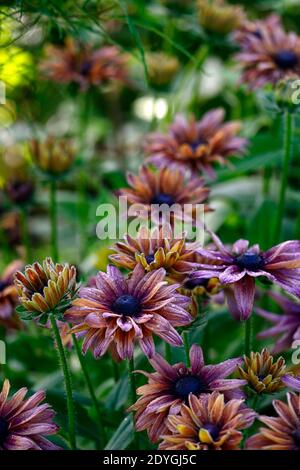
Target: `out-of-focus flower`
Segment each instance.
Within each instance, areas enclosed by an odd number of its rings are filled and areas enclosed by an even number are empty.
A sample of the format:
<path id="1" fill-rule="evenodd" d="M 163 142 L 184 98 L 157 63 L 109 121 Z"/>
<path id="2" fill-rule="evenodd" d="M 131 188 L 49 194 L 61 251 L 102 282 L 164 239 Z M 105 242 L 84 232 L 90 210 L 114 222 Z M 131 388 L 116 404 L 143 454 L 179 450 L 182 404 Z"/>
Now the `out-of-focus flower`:
<path id="1" fill-rule="evenodd" d="M 138 263 L 142 265 L 146 272 L 156 270 L 162 267 L 166 270 L 168 280 L 180 281 L 186 277 L 186 273 L 192 270 L 195 265 L 195 249 L 200 245 L 196 242 L 192 243 L 186 243 L 184 238 L 175 238 L 172 229 L 168 223 L 160 228 L 157 227 L 150 231 L 146 226 L 141 226 L 136 239 L 127 234 L 124 238 L 124 242 L 118 242 L 111 248 L 117 253 L 110 256 L 110 260 L 117 266 L 132 270 Z"/>
<path id="2" fill-rule="evenodd" d="M 188 276 L 184 280 L 180 289 L 179 288 L 179 292 L 191 298 L 189 309 L 193 318 L 195 318 L 199 311 L 199 301 L 201 304 L 202 309 L 211 299 L 212 301 L 212 296 L 214 296 L 220 292 L 220 283 L 217 278 L 201 279 Z"/>
<path id="3" fill-rule="evenodd" d="M 265 347 L 261 352 L 251 352 L 250 357 L 244 356 L 244 363 L 239 368 L 239 372 L 242 379 L 246 380 L 250 388 L 257 393 L 273 393 L 286 387 L 285 381 L 284 380 L 286 376 L 290 375 L 287 369 L 284 358 L 281 357 L 275 361 L 273 357 Z"/>
<path id="4" fill-rule="evenodd" d="M 77 287 L 76 280 L 76 268 L 67 264 L 56 264 L 49 258 L 44 260 L 42 265 L 37 262 L 32 265 L 26 266 L 24 274 L 19 271 L 15 274 L 15 283 L 19 296 L 20 302 L 24 310 L 24 319 L 36 318 L 41 321 L 47 318 L 47 314 L 52 313 L 59 316 L 68 308 L 76 292 Z"/>
<path id="5" fill-rule="evenodd" d="M 90 347 L 96 357 L 102 356 L 110 345 L 114 345 L 121 359 L 131 358 L 133 354 L 135 341 L 138 341 L 143 352 L 149 357 L 153 356 L 155 350 L 153 335 L 157 335 L 167 342 L 175 346 L 179 346 L 183 343 L 181 337 L 174 327 L 188 325 L 192 319 L 185 309 L 189 300 L 176 292 L 177 284 L 167 286 L 165 279 L 165 272 L 163 268 L 146 274 L 142 266 L 137 265 L 127 280 L 116 267 L 108 266 L 107 273 L 99 272 L 94 279 L 95 287 L 82 288 L 79 293 L 79 298 L 74 300 L 72 306 L 65 314 L 65 319 L 75 325 L 71 332 L 84 336 L 83 349 L 84 354 Z"/>
<path id="6" fill-rule="evenodd" d="M 51 175 L 56 176 L 64 174 L 70 169 L 74 162 L 75 154 L 75 150 L 73 142 L 72 140 L 52 136 L 48 136 L 44 141 L 39 141 L 35 139 L 31 140 L 29 143 L 30 150 L 33 160 L 39 169 Z"/>
<path id="7" fill-rule="evenodd" d="M 241 25 L 245 18 L 245 14 L 243 8 L 238 5 L 231 5 L 222 0 L 198 0 L 197 5 L 198 5 L 199 21 L 202 27 L 207 30 L 213 32 L 225 35 L 236 29 Z"/>
<path id="8" fill-rule="evenodd" d="M 22 239 L 21 230 L 20 214 L 17 212 L 10 212 L 5 214 L 1 217 L 0 224 L 0 229 L 3 234 L 3 237 L 8 245 L 14 247 L 20 244 Z"/>
<path id="9" fill-rule="evenodd" d="M 177 116 L 173 124 L 171 125 L 167 134 L 155 133 L 149 135 L 145 145 L 145 150 L 148 156 L 146 161 L 152 163 L 158 167 L 169 165 L 169 168 L 179 168 L 185 170 L 189 170 L 194 174 L 205 171 L 211 178 L 215 177 L 215 172 L 213 166 L 217 163 L 223 165 L 228 162 L 228 157 L 242 155 L 245 151 L 247 143 L 247 139 L 236 136 L 242 125 L 238 122 L 232 122 L 224 123 L 224 109 L 215 109 L 205 114 L 199 122 L 193 119 L 189 121 L 182 116 Z"/>
<path id="10" fill-rule="evenodd" d="M 8 265 L 4 272 L 0 277 L 0 324 L 8 328 L 18 329 L 22 326 L 19 319 L 15 313 L 15 308 L 18 304 L 18 299 L 17 290 L 14 284 L 14 280 L 13 279 L 14 275 L 18 270 L 22 269 L 23 263 L 17 260 Z"/>
<path id="11" fill-rule="evenodd" d="M 178 60 L 176 56 L 170 55 L 163 52 L 149 52 L 146 56 L 146 60 L 149 77 L 152 83 L 159 86 L 168 84 L 172 80 L 176 74 L 178 70 L 180 65 Z"/>
<path id="12" fill-rule="evenodd" d="M 276 342 L 273 349 L 274 353 L 277 353 L 289 349 L 295 340 L 300 340 L 300 304 L 278 293 L 274 292 L 269 294 L 278 304 L 283 309 L 283 313 L 279 315 L 265 310 L 257 306 L 255 310 L 259 316 L 261 316 L 272 323 L 274 326 L 266 330 L 259 333 L 258 337 L 261 339 L 279 337 Z"/>
<path id="13" fill-rule="evenodd" d="M 27 392 L 27 388 L 22 388 L 9 399 L 8 397 L 10 389 L 9 381 L 5 379 L 0 396 L 0 450 L 59 450 L 60 448 L 44 437 L 55 434 L 60 430 L 53 420 L 55 413 L 47 403 L 40 404 L 45 398 L 45 394 L 42 390 L 37 392 L 29 398 L 25 399 Z"/>
<path id="14" fill-rule="evenodd" d="M 165 167 L 154 172 L 147 166 L 142 166 L 138 176 L 128 172 L 127 180 L 130 187 L 119 190 L 118 195 L 120 196 L 127 197 L 128 204 L 135 206 L 129 208 L 131 216 L 135 216 L 142 217 L 143 213 L 147 219 L 151 214 L 155 217 L 154 205 L 173 209 L 167 213 L 172 224 L 175 218 L 181 221 L 192 222 L 196 216 L 196 206 L 200 204 L 204 204 L 204 211 L 211 210 L 205 203 L 209 194 L 209 189 L 204 186 L 204 179 L 195 176 L 188 179 L 183 171 Z M 161 223 L 165 222 L 163 218 L 164 213 L 162 210 L 158 217 L 162 216 Z"/>
<path id="15" fill-rule="evenodd" d="M 249 241 L 241 239 L 234 243 L 231 249 L 225 247 L 219 238 L 214 234 L 210 232 L 218 251 L 209 250 L 200 248 L 197 253 L 210 260 L 209 264 L 199 264 L 199 270 L 192 274 L 193 278 L 206 279 L 210 277 L 217 277 L 222 285 L 231 285 L 233 289 L 225 289 L 224 292 L 227 298 L 228 306 L 232 314 L 236 319 L 245 320 L 249 317 L 252 311 L 253 307 L 255 292 L 255 278 L 262 276 L 281 287 L 286 291 L 300 297 L 300 289 L 299 285 L 300 277 L 300 241 L 287 241 L 275 246 L 264 252 L 260 250 L 259 244 L 249 247 Z"/>
<path id="16" fill-rule="evenodd" d="M 170 415 L 167 422 L 168 432 L 162 436 L 163 440 L 159 447 L 160 450 L 188 450 L 192 451 L 209 450 L 236 450 L 240 449 L 240 445 L 243 438 L 242 430 L 251 426 L 256 416 L 255 412 L 243 406 L 244 400 L 235 399 L 225 402 L 224 395 L 214 392 L 199 398 L 191 394 L 188 401 L 188 405 L 182 405 L 180 413 L 178 416 Z"/>
<path id="17" fill-rule="evenodd" d="M 40 66 L 41 71 L 51 80 L 61 83 L 75 83 L 79 85 L 81 90 L 85 90 L 92 86 L 96 86 L 106 82 L 115 80 L 123 82 L 127 81 L 126 62 L 126 57 L 114 46 L 106 46 L 93 50 L 90 46 L 82 44 L 78 44 L 69 38 L 66 42 L 65 46 L 61 48 L 52 45 L 46 46 L 46 57 L 42 62 Z"/>
<path id="18" fill-rule="evenodd" d="M 217 390 L 225 394 L 226 399 L 237 397 L 241 398 L 243 394 L 240 387 L 246 384 L 245 380 L 233 379 L 225 379 L 236 370 L 238 366 L 243 361 L 239 358 L 230 359 L 222 363 L 213 365 L 205 365 L 202 350 L 199 346 L 193 345 L 190 350 L 190 355 L 191 367 L 187 368 L 183 363 L 172 365 L 168 363 L 158 354 L 150 360 L 151 365 L 156 369 L 154 373 L 138 371 L 148 377 L 148 383 L 137 390 L 137 394 L 141 396 L 135 404 L 129 410 L 136 411 L 135 420 L 136 429 L 139 431 L 147 430 L 150 440 L 156 442 L 161 436 L 167 432 L 167 419 L 169 415 L 175 415 L 179 413 L 182 404 L 186 402 L 191 393 L 199 397 Z"/>
<path id="19" fill-rule="evenodd" d="M 276 17 L 272 17 L 268 21 L 260 22 L 258 27 L 254 26 L 253 32 L 247 32 L 247 28 L 236 34 L 236 40 L 241 44 L 241 52 L 236 55 L 236 59 L 243 69 L 241 80 L 244 84 L 245 82 L 250 89 L 261 87 L 268 83 L 274 84 L 278 83 L 281 79 L 290 78 L 299 78 L 300 74 L 300 39 L 295 32 L 285 32 L 280 22 L 276 21 Z"/>
<path id="20" fill-rule="evenodd" d="M 5 190 L 8 197 L 12 203 L 22 205 L 27 203 L 31 201 L 33 196 L 34 190 L 34 185 L 33 181 L 28 180 L 10 179 L 6 184 Z"/>
<path id="21" fill-rule="evenodd" d="M 300 450 L 300 395 L 289 393 L 287 395 L 287 403 L 277 400 L 273 400 L 273 406 L 278 416 L 274 417 L 264 416 L 260 416 L 258 419 L 266 426 L 260 428 L 259 433 L 252 436 L 246 441 L 246 448 L 250 450 Z"/>

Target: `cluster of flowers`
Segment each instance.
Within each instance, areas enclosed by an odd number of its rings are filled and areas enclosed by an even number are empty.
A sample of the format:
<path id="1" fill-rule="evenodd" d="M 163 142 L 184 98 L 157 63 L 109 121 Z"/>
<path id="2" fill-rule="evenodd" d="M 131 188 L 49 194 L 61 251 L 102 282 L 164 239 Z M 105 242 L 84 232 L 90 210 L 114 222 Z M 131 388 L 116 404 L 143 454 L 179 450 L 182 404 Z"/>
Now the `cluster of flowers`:
<path id="1" fill-rule="evenodd" d="M 143 227 L 135 240 L 128 235 L 113 247 L 112 263 L 105 272 L 100 272 L 78 291 L 75 268 L 46 259 L 42 265 L 35 263 L 16 273 L 14 287 L 10 269 L 0 281 L 0 319 L 13 318 L 18 296 L 27 317 L 46 325 L 48 314 L 54 314 L 61 322 L 72 324 L 71 332 L 83 341 L 83 353 L 91 350 L 97 359 L 108 351 L 119 360 L 131 359 L 137 342 L 155 370 L 151 373 L 142 371 L 148 382 L 136 391 L 140 397 L 129 409 L 135 412 L 136 431 L 146 430 L 151 441 L 160 443 L 159 449 L 224 450 L 240 448 L 243 437 L 242 430 L 250 427 L 256 417 L 264 424 L 258 433 L 248 438 L 245 445 L 249 449 L 300 449 L 300 396 L 295 393 L 287 393 L 286 402 L 274 400 L 275 417 L 260 416 L 245 401 L 249 387 L 255 394 L 270 393 L 289 387 L 300 392 L 299 379 L 288 369 L 282 358 L 275 360 L 266 349 L 243 358 L 233 358 L 219 364 L 205 365 L 201 347 L 192 344 L 189 353 L 189 366 L 181 363 L 171 365 L 155 351 L 154 335 L 174 347 L 182 345 L 182 337 L 176 328 L 190 325 L 198 314 L 199 298 L 207 304 L 221 297 L 236 320 L 246 321 L 252 313 L 258 291 L 256 281 L 259 276 L 278 286 L 288 293 L 300 298 L 300 241 L 286 241 L 263 252 L 258 245 L 250 246 L 247 240 L 238 240 L 230 247 L 223 244 L 216 234 L 210 232 L 212 244 L 205 248 L 174 237 L 172 225 L 149 230 Z M 120 195 L 126 195 L 130 204 L 138 203 L 150 211 L 151 204 L 206 204 L 209 193 L 204 177 L 215 178 L 214 163 L 226 164 L 230 156 L 244 154 L 248 141 L 237 135 L 241 124 L 234 122 L 224 123 L 224 110 L 218 109 L 209 112 L 199 121 L 177 117 L 167 134 L 152 134 L 144 145 L 147 158 L 138 175 L 128 174 L 129 188 L 120 190 Z M 235 39 L 243 50 L 237 59 L 246 67 L 241 80 L 252 86 L 260 86 L 267 82 L 276 83 L 279 79 L 299 74 L 300 53 L 299 38 L 293 33 L 286 34 L 278 18 L 272 16 L 266 20 L 253 23 L 246 22 L 235 34 Z M 47 404 L 39 405 L 44 396 L 40 391 L 24 402 L 26 390 L 22 389 L 8 400 L 9 384 L 5 381 L 0 397 L 0 449 L 52 449 L 57 447 L 42 436 L 57 433 L 57 426 L 52 422 L 53 412 Z M 117 58 L 114 47 L 98 51 L 83 50 L 79 54 L 73 42 L 69 42 L 64 51 L 56 50 L 54 62 L 42 64 L 52 79 L 78 83 L 82 89 L 113 77 L 124 79 L 121 59 Z M 276 352 L 289 348 L 294 340 L 300 337 L 300 306 L 297 302 L 272 292 L 273 297 L 285 311 L 279 316 L 256 307 L 256 312 L 276 325 L 259 336 L 264 337 L 282 335 L 276 345 Z M 45 146 L 33 141 L 33 152 L 37 159 L 49 168 L 61 170 L 56 158 L 56 144 L 52 141 Z M 227 378 L 234 372 L 238 378 Z"/>

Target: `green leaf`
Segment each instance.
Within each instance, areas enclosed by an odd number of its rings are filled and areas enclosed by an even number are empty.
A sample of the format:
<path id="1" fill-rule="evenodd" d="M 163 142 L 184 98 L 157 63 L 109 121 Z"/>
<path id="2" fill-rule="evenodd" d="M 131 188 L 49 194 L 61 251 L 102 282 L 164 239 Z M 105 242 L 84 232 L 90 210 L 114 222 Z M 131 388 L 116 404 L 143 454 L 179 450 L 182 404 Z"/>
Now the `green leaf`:
<path id="1" fill-rule="evenodd" d="M 129 385 L 127 373 L 121 377 L 121 378 L 115 385 L 108 396 L 106 400 L 106 408 L 113 410 L 117 410 L 121 408 L 126 402 L 128 397 L 129 389 Z"/>
<path id="2" fill-rule="evenodd" d="M 134 438 L 134 429 L 133 418 L 131 414 L 123 420 L 109 441 L 104 450 L 124 450 L 130 445 Z"/>

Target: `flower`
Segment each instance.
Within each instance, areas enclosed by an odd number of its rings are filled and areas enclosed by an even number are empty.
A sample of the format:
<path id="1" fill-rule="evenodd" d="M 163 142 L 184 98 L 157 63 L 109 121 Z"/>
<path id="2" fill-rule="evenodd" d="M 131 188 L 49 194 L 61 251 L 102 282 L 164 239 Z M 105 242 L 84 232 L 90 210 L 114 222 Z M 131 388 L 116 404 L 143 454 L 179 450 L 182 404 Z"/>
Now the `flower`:
<path id="1" fill-rule="evenodd" d="M 241 378 L 247 381 L 248 385 L 258 394 L 265 393 L 273 393 L 282 389 L 286 386 L 284 379 L 291 374 L 287 369 L 284 358 L 281 357 L 275 361 L 273 357 L 265 347 L 261 352 L 251 352 L 250 357 L 244 356 L 244 363 L 238 367 Z"/>
<path id="2" fill-rule="evenodd" d="M 115 80 L 124 82 L 126 79 L 125 56 L 120 54 L 119 50 L 114 46 L 106 46 L 93 50 L 89 45 L 75 43 L 71 38 L 68 38 L 63 48 L 50 45 L 45 49 L 46 57 L 42 62 L 40 66 L 41 71 L 50 79 L 59 83 L 75 83 L 79 85 L 81 90 L 84 91 L 90 87 L 99 85 L 108 81 Z"/>
<path id="3" fill-rule="evenodd" d="M 95 286 L 82 288 L 79 293 L 79 298 L 74 300 L 71 307 L 65 314 L 65 319 L 73 324 L 77 325 L 72 329 L 73 333 L 80 333 L 80 336 L 84 336 L 83 349 L 84 354 L 90 348 L 96 358 L 103 355 L 110 345 L 114 346 L 121 359 L 132 358 L 136 339 L 139 343 L 142 350 L 149 357 L 153 356 L 155 350 L 153 335 L 157 335 L 167 342 L 175 346 L 182 346 L 182 339 L 174 327 L 188 325 L 191 321 L 191 317 L 185 309 L 189 300 L 176 292 L 178 284 L 168 285 L 165 279 L 165 270 L 161 268 L 146 274 L 142 266 L 137 265 L 127 280 L 115 266 L 108 266 L 107 273 L 99 272 L 94 280 Z"/>
<path id="4" fill-rule="evenodd" d="M 197 177 L 187 178 L 183 171 L 178 169 L 177 170 L 164 167 L 154 172 L 147 166 L 142 166 L 138 176 L 128 172 L 127 181 L 130 187 L 122 189 L 118 193 L 119 196 L 126 197 L 129 204 L 134 206 L 130 208 L 130 215 L 147 218 L 151 213 L 155 219 L 155 206 L 162 206 L 171 209 L 169 214 L 171 223 L 176 219 L 189 222 L 193 221 L 196 216 L 196 205 L 205 203 L 209 194 L 209 189 L 204 186 L 204 179 Z M 204 204 L 204 211 L 209 211 L 208 207 Z M 161 210 L 162 218 L 165 212 Z"/>
<path id="5" fill-rule="evenodd" d="M 15 274 L 15 282 L 21 303 L 23 307 L 22 312 L 24 312 L 24 319 L 36 318 L 40 321 L 47 320 L 48 313 L 53 313 L 59 316 L 66 310 L 75 294 L 77 289 L 76 278 L 76 268 L 67 264 L 56 264 L 49 258 L 44 260 L 42 265 L 36 262 L 31 265 L 26 266 L 24 274 L 19 271 Z"/>
<path id="6" fill-rule="evenodd" d="M 201 303 L 201 307 L 205 307 L 212 299 L 215 295 L 215 300 L 217 300 L 217 294 L 221 294 L 220 289 L 220 281 L 216 278 L 211 278 L 205 279 L 193 278 L 190 273 L 184 280 L 179 290 L 181 294 L 191 297 L 191 302 L 189 308 L 189 310 L 194 319 L 197 315 L 199 310 L 199 300 Z"/>
<path id="7" fill-rule="evenodd" d="M 254 32 L 247 33 L 243 32 L 236 36 L 241 45 L 241 52 L 236 55 L 236 60 L 243 68 L 241 81 L 246 84 L 252 89 L 264 86 L 266 83 L 276 84 L 279 80 L 291 77 L 299 77 L 300 73 L 300 38 L 293 32 L 285 32 L 280 22 L 272 18 L 267 21 L 260 22 L 258 29 L 254 27 Z"/>
<path id="8" fill-rule="evenodd" d="M 5 380 L 0 395 L 0 450 L 59 450 L 60 448 L 45 438 L 44 436 L 52 435 L 57 433 L 59 429 L 57 425 L 53 423 L 54 412 L 48 404 L 40 404 L 45 398 L 45 392 L 39 391 L 26 400 L 24 400 L 27 393 L 27 388 L 22 388 L 9 399 L 10 384 L 8 380 Z"/>
<path id="9" fill-rule="evenodd" d="M 0 324 L 5 326 L 9 328 L 20 328 L 21 324 L 18 318 L 15 314 L 15 308 L 18 304 L 18 299 L 17 290 L 14 284 L 13 279 L 14 274 L 17 270 L 21 269 L 23 265 L 21 261 L 17 260 L 8 265 L 4 272 L 0 277 Z"/>
<path id="10" fill-rule="evenodd" d="M 239 122 L 232 122 L 224 123 L 224 110 L 220 108 L 205 113 L 200 121 L 195 121 L 195 119 L 188 121 L 182 116 L 177 116 L 173 124 L 171 125 L 167 134 L 154 133 L 149 135 L 145 145 L 145 150 L 148 156 L 146 161 L 151 163 L 158 167 L 167 166 L 170 168 L 182 169 L 191 171 L 193 175 L 203 171 L 213 178 L 215 174 L 213 167 L 216 163 L 224 164 L 227 163 L 228 157 L 234 155 L 242 155 L 245 151 L 247 140 L 244 138 L 235 136 L 241 126 Z"/>
<path id="11" fill-rule="evenodd" d="M 261 339 L 272 337 L 279 337 L 274 346 L 273 351 L 276 353 L 289 349 L 295 340 L 300 340 L 300 304 L 276 292 L 270 293 L 270 295 L 278 304 L 282 308 L 283 312 L 281 315 L 275 314 L 258 307 L 255 310 L 257 314 L 269 321 L 275 326 L 259 333 L 258 337 Z"/>
<path id="12" fill-rule="evenodd" d="M 265 426 L 260 428 L 259 433 L 252 436 L 246 441 L 246 447 L 250 450 L 300 450 L 300 395 L 289 393 L 287 395 L 287 403 L 277 400 L 273 400 L 273 406 L 278 416 L 274 417 L 262 416 L 258 418 Z"/>
<path id="13" fill-rule="evenodd" d="M 178 70 L 180 65 L 178 60 L 176 56 L 170 55 L 163 52 L 148 52 L 146 55 L 146 61 L 148 70 L 148 74 L 151 81 L 154 85 L 162 86 L 167 84 L 173 79 L 176 74 Z"/>
<path id="14" fill-rule="evenodd" d="M 12 203 L 19 204 L 25 204 L 31 201 L 33 196 L 34 190 L 34 186 L 33 181 L 27 180 L 15 179 L 11 179 L 6 183 L 5 191 L 8 197 Z"/>
<path id="15" fill-rule="evenodd" d="M 222 363 L 214 365 L 205 365 L 201 348 L 194 344 L 190 350 L 190 357 L 191 367 L 187 368 L 183 363 L 172 365 L 168 363 L 158 354 L 149 361 L 156 371 L 153 373 L 149 373 L 142 371 L 138 371 L 148 377 L 148 383 L 137 389 L 137 394 L 141 396 L 137 401 L 129 410 L 136 411 L 135 420 L 135 424 L 137 431 L 147 430 L 150 440 L 156 442 L 160 436 L 167 432 L 167 419 L 169 415 L 177 415 L 180 411 L 181 405 L 187 401 L 189 394 L 193 394 L 198 396 L 215 391 L 219 391 L 225 394 L 225 398 L 229 399 L 233 397 L 242 397 L 244 393 L 239 389 L 247 382 L 237 379 L 226 379 L 227 376 L 233 373 L 241 362 L 240 358 L 229 359 Z"/>
<path id="16" fill-rule="evenodd" d="M 235 399 L 225 402 L 224 395 L 217 392 L 203 396 L 200 399 L 191 394 L 188 400 L 188 406 L 183 404 L 179 415 L 170 415 L 167 422 L 168 432 L 162 436 L 163 440 L 159 447 L 160 450 L 236 450 L 240 448 L 240 444 L 243 438 L 242 430 L 251 426 L 255 417 L 255 412 L 243 406 L 243 400 Z"/>
<path id="17" fill-rule="evenodd" d="M 300 293 L 299 283 L 300 279 L 300 241 L 287 241 L 275 246 L 264 252 L 260 250 L 259 244 L 249 247 L 249 241 L 241 239 L 234 243 L 231 250 L 225 247 L 219 238 L 214 234 L 210 232 L 214 242 L 217 247 L 217 251 L 204 249 L 198 249 L 199 254 L 210 259 L 210 264 L 203 264 L 199 265 L 199 269 L 192 274 L 194 278 L 206 279 L 209 277 L 217 277 L 222 285 L 231 285 L 233 289 L 225 289 L 224 292 L 227 298 L 228 306 L 232 314 L 236 319 L 245 320 L 249 317 L 252 311 L 255 293 L 255 278 L 262 276 L 281 287 L 288 292 L 299 297 Z"/>
<path id="18" fill-rule="evenodd" d="M 199 22 L 204 29 L 221 34 L 227 34 L 239 27 L 245 18 L 245 14 L 243 8 L 240 6 L 231 5 L 222 0 L 215 0 L 212 2 L 209 0 L 198 0 Z"/>
<path id="19" fill-rule="evenodd" d="M 29 145 L 32 157 L 35 163 L 39 169 L 53 176 L 61 175 L 65 173 L 70 169 L 74 162 L 75 154 L 74 146 L 72 141 L 67 139 L 49 136 L 43 141 L 39 141 L 34 139 L 29 142 Z"/>
<path id="20" fill-rule="evenodd" d="M 128 234 L 124 236 L 124 242 L 117 242 L 111 249 L 117 253 L 109 257 L 114 264 L 120 267 L 131 270 L 140 263 L 147 272 L 163 267 L 167 271 L 168 280 L 180 281 L 186 276 L 185 273 L 190 272 L 195 264 L 195 250 L 198 246 L 197 242 L 193 243 L 186 243 L 184 238 L 175 238 L 172 229 L 169 225 L 165 224 L 161 229 L 157 227 L 151 230 L 144 226 L 141 227 L 135 240 Z"/>
<path id="21" fill-rule="evenodd" d="M 262 37 L 262 29 L 266 28 L 271 31 L 275 28 L 282 27 L 282 21 L 280 16 L 272 13 L 262 20 L 249 21 L 249 20 L 244 21 L 240 26 L 233 34 L 233 39 L 240 47 L 247 46 L 249 40 L 251 43 L 251 39 L 253 35 L 260 38 Z"/>

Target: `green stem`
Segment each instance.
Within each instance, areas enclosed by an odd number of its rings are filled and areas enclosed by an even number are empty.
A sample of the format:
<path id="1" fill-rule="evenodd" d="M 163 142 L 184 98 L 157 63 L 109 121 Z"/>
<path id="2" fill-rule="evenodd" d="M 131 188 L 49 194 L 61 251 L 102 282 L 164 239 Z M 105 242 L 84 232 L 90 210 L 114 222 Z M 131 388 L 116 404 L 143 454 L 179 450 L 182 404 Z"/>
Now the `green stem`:
<path id="1" fill-rule="evenodd" d="M 244 353 L 247 357 L 249 356 L 252 349 L 252 343 L 253 323 L 253 315 L 251 315 L 248 320 L 244 322 L 244 329 L 245 327 L 244 336 Z"/>
<path id="2" fill-rule="evenodd" d="M 54 262 L 58 261 L 58 249 L 57 228 L 58 228 L 57 221 L 57 185 L 55 179 L 52 179 L 50 183 L 50 210 L 51 232 L 51 242 L 52 258 Z"/>
<path id="3" fill-rule="evenodd" d="M 283 159 L 283 166 L 281 176 L 281 181 L 279 198 L 277 214 L 275 222 L 273 240 L 275 245 L 280 241 L 281 237 L 283 218 L 285 207 L 286 192 L 288 184 L 288 178 L 290 162 L 292 155 L 292 147 L 293 125 L 293 115 L 286 110 L 284 117 L 284 136 Z"/>
<path id="4" fill-rule="evenodd" d="M 101 425 L 102 421 L 102 416 L 98 401 L 93 386 L 88 370 L 85 360 L 81 352 L 80 346 L 77 339 L 74 333 L 72 336 L 77 355 L 80 363 L 81 367 L 89 392 L 97 417 L 100 431 L 99 433 L 100 439 L 99 446 L 101 450 L 105 447 L 106 437 L 105 429 L 103 425 Z"/>
<path id="5" fill-rule="evenodd" d="M 130 383 L 130 387 L 131 401 L 132 404 L 136 403 L 137 399 L 136 388 L 136 380 L 134 371 L 135 371 L 134 361 L 134 357 L 132 357 L 128 362 L 128 371 Z M 136 449 L 134 450 L 139 450 L 139 438 L 138 433 L 134 433 L 134 440 Z"/>
<path id="6" fill-rule="evenodd" d="M 189 352 L 190 348 L 189 341 L 188 331 L 183 331 L 182 335 L 183 339 L 184 346 L 186 358 L 187 367 L 190 367 L 190 363 Z"/>
<path id="7" fill-rule="evenodd" d="M 26 261 L 29 265 L 31 263 L 32 257 L 29 228 L 28 221 L 28 211 L 23 206 L 21 209 L 22 235 L 23 235 L 23 242 L 25 250 L 26 255 Z"/>
<path id="8" fill-rule="evenodd" d="M 54 336 L 56 343 L 62 369 L 64 377 L 66 392 L 67 400 L 68 420 L 69 436 L 70 446 L 72 450 L 76 450 L 75 420 L 75 411 L 71 379 L 71 376 L 65 352 L 62 342 L 58 326 L 55 318 L 52 312 L 49 316 Z"/>
<path id="9" fill-rule="evenodd" d="M 172 360 L 172 352 L 170 344 L 166 342 L 165 345 L 165 357 L 167 362 L 171 364 Z"/>

